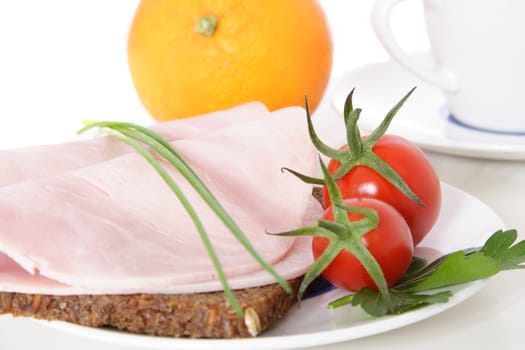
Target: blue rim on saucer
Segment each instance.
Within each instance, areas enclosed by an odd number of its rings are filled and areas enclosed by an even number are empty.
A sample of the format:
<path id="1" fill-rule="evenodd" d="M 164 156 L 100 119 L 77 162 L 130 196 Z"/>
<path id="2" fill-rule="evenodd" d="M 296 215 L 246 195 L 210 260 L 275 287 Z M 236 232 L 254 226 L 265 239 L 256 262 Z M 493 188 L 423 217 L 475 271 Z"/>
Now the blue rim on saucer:
<path id="1" fill-rule="evenodd" d="M 446 117 L 449 122 L 458 126 L 471 130 L 485 133 L 501 135 L 516 136 L 525 136 L 525 132 L 515 131 L 505 131 L 493 130 L 479 127 L 468 124 L 462 121 L 455 116 L 450 112 L 448 110 L 446 106 L 442 106 L 442 112 Z"/>

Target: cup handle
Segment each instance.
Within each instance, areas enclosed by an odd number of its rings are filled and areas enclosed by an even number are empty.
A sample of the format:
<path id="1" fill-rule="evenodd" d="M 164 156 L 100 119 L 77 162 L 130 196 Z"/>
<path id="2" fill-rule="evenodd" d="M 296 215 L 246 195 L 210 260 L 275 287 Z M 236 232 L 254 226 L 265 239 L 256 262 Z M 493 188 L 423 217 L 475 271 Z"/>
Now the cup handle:
<path id="1" fill-rule="evenodd" d="M 396 5 L 405 0 L 376 0 L 371 13 L 371 17 L 372 25 L 376 35 L 385 49 L 390 55 L 394 59 L 407 69 L 423 80 L 448 92 L 454 92 L 458 90 L 458 84 L 455 76 L 449 68 L 445 67 L 437 67 L 433 69 L 428 69 L 420 65 L 409 56 L 399 45 L 396 41 L 392 32 L 390 22 L 391 12 Z"/>

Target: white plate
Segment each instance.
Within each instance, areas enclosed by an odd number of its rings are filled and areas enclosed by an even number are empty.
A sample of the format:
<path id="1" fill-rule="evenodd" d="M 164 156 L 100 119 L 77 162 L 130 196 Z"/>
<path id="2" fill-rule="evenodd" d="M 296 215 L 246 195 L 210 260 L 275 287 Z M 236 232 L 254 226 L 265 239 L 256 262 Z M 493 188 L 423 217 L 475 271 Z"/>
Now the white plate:
<path id="1" fill-rule="evenodd" d="M 392 122 L 389 132 L 400 135 L 414 142 L 424 149 L 455 155 L 493 159 L 525 159 L 525 133 L 519 134 L 506 134 L 481 131 L 460 125 L 449 118 L 446 110 L 444 97 L 439 90 L 422 81 L 392 61 L 366 65 L 345 74 L 335 84 L 331 98 L 332 104 L 341 115 L 346 97 L 352 88 L 356 88 L 354 96 L 354 107 L 358 107 L 363 109 L 360 120 L 359 126 L 366 131 L 371 131 L 377 126 L 390 108 L 413 87 L 418 86 L 414 93 L 400 110 Z M 430 64 L 430 60 L 427 54 L 414 55 L 414 59 L 426 64 Z"/>
<path id="2" fill-rule="evenodd" d="M 431 306 L 397 316 L 371 318 L 357 308 L 345 307 L 330 312 L 327 308 L 327 303 L 346 293 L 336 290 L 304 301 L 300 308 L 293 308 L 284 319 L 257 338 L 226 340 L 204 339 L 181 339 L 136 335 L 113 330 L 90 328 L 62 322 L 37 321 L 43 324 L 62 331 L 104 342 L 146 349 L 225 349 L 229 350 L 242 349 L 293 349 L 346 341 L 385 332 L 412 324 L 442 312 L 464 301 L 482 288 L 485 282 L 480 281 L 455 287 L 455 294 L 448 303 Z M 504 228 L 503 222 L 492 210 L 475 198 L 449 185 L 443 184 L 443 205 L 439 220 L 433 230 L 418 247 L 417 255 L 428 258 L 434 258 L 439 255 L 468 247 L 480 246 L 493 231 Z"/>

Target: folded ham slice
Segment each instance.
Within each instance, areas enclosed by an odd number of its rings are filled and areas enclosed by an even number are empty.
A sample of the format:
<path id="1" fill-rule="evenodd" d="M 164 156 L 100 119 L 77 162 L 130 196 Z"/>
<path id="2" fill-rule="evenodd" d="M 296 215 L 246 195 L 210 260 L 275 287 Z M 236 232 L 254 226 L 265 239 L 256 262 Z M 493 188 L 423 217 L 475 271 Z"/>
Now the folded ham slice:
<path id="1" fill-rule="evenodd" d="M 213 267 L 191 221 L 172 192 L 140 155 L 106 138 L 101 141 L 49 146 L 50 167 L 44 172 L 35 171 L 26 161 L 34 162 L 30 155 L 16 167 L 21 170 L 0 189 L 0 252 L 0 288 L 5 291 L 60 294 L 160 293 L 184 293 L 208 291 L 221 289 Z M 317 154 L 309 141 L 303 108 L 292 107 L 269 113 L 252 104 L 236 117 L 224 118 L 225 124 L 214 117 L 197 118 L 182 124 L 180 134 L 176 122 L 170 130 L 156 129 L 172 140 L 173 146 L 202 178 L 259 252 L 285 278 L 292 278 L 304 273 L 312 261 L 308 239 L 276 237 L 266 234 L 301 227 L 307 220 L 320 214 L 321 207 L 312 200 L 311 187 L 279 169 L 284 166 L 306 173 L 313 173 L 317 167 Z M 275 282 L 251 257 L 176 170 L 167 165 L 167 169 L 199 213 L 233 288 L 243 288 Z M 82 162 L 72 161 L 63 155 L 81 143 Z M 250 121 L 243 117 L 247 113 L 254 116 Z M 10 158 L 4 154 L 1 159 Z"/>
<path id="2" fill-rule="evenodd" d="M 106 161 L 132 151 L 130 147 L 111 137 L 106 136 L 91 140 L 87 140 L 51 145 L 45 145 L 16 149 L 0 151 L 0 187 L 23 181 L 44 177 Z M 151 129 L 168 140 L 172 141 L 200 136 L 207 132 L 219 129 L 235 123 L 241 123 L 257 119 L 270 113 L 264 104 L 257 102 L 250 102 L 227 110 L 209 113 L 196 118 L 181 119 L 153 125 Z"/>

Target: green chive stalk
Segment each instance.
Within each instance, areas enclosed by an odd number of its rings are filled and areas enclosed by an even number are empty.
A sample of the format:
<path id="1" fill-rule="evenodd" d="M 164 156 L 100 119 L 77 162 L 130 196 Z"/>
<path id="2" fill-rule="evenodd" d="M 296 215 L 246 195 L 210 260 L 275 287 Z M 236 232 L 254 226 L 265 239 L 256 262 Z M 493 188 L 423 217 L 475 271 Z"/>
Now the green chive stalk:
<path id="1" fill-rule="evenodd" d="M 86 126 L 79 130 L 78 135 L 92 128 L 100 128 L 112 130 L 111 135 L 130 145 L 150 163 L 177 196 L 192 219 L 210 256 L 229 302 L 240 317 L 243 317 L 243 311 L 229 286 L 219 261 L 204 229 L 196 213 L 171 177 L 154 157 L 145 148 L 135 141 L 135 139 L 149 146 L 178 170 L 215 213 L 236 238 L 262 267 L 271 274 L 288 293 L 292 291 L 290 286 L 258 253 L 235 222 L 222 206 L 212 193 L 193 170 L 165 139 L 148 129 L 132 123 L 102 121 L 104 122 L 86 122 Z"/>

